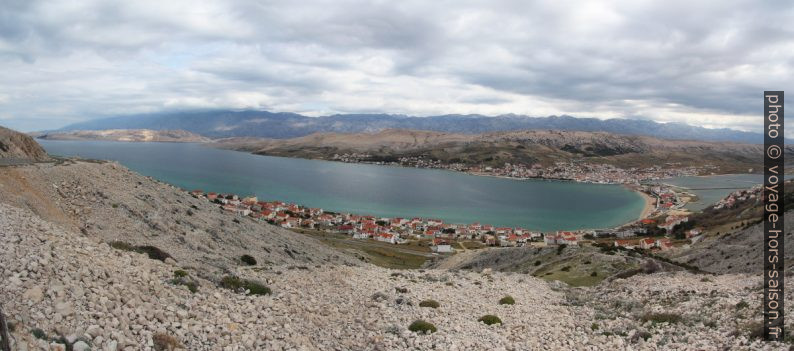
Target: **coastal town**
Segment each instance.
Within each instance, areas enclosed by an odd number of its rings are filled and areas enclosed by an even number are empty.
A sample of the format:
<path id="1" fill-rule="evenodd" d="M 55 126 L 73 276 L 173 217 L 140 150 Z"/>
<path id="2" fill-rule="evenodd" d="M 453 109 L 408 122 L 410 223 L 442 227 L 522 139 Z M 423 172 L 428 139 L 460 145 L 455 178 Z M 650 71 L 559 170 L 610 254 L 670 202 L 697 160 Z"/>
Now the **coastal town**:
<path id="1" fill-rule="evenodd" d="M 434 253 L 450 253 L 461 247 L 460 242 L 478 242 L 485 246 L 509 247 L 563 245 L 578 245 L 583 242 L 608 242 L 614 245 L 630 249 L 667 250 L 675 246 L 669 237 L 660 237 L 659 233 L 670 233 L 676 226 L 688 221 L 687 211 L 682 208 L 691 198 L 673 187 L 656 184 L 633 187 L 646 198 L 646 208 L 640 219 L 616 228 L 546 232 L 518 227 L 500 227 L 481 223 L 459 224 L 447 223 L 440 219 L 424 218 L 379 217 L 335 212 L 278 201 L 261 201 L 255 196 L 242 197 L 235 194 L 206 193 L 201 190 L 191 191 L 191 195 L 218 204 L 223 211 L 289 229 L 306 229 L 324 232 L 349 235 L 352 239 L 377 241 L 393 244 L 403 244 L 412 241 L 424 241 L 429 243 Z M 700 234 L 697 227 L 686 231 L 687 240 Z M 741 191 L 736 196 L 750 196 Z M 732 200 L 724 200 L 726 205 Z"/>
<path id="2" fill-rule="evenodd" d="M 373 161 L 372 155 L 364 153 L 333 154 L 330 160 L 351 163 L 363 163 L 421 168 L 442 169 L 463 172 L 475 175 L 492 176 L 521 179 L 550 179 L 602 184 L 638 184 L 667 178 L 708 174 L 716 170 L 716 166 L 707 164 L 698 166 L 683 166 L 677 163 L 671 163 L 645 168 L 633 168 L 625 169 L 609 164 L 597 164 L 582 162 L 557 162 L 550 166 L 546 166 L 536 163 L 530 165 L 505 163 L 502 167 L 496 167 L 477 165 L 469 165 L 462 163 L 446 163 L 421 156 L 403 157 L 393 159 Z"/>

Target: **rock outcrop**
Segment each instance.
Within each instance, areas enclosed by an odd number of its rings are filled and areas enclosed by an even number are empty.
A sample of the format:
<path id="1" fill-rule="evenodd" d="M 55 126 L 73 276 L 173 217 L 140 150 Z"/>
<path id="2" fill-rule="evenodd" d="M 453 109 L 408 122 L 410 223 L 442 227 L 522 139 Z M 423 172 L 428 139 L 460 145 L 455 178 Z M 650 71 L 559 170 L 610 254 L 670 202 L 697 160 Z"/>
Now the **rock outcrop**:
<path id="1" fill-rule="evenodd" d="M 24 161 L 47 161 L 49 158 L 45 150 L 30 136 L 0 126 L 0 159 Z"/>

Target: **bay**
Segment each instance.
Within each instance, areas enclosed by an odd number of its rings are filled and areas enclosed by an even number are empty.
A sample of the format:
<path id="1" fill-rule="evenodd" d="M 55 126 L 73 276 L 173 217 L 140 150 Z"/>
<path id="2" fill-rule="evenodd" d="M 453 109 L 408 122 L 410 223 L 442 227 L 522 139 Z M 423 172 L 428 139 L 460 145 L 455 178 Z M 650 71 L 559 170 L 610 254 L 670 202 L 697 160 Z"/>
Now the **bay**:
<path id="1" fill-rule="evenodd" d="M 480 223 L 545 231 L 614 227 L 637 219 L 643 210 L 644 200 L 640 195 L 622 186 L 539 180 L 521 180 L 476 176 L 452 171 L 358 164 L 253 155 L 248 153 L 217 149 L 200 144 L 184 143 L 140 143 L 93 141 L 57 141 L 39 140 L 43 147 L 52 155 L 117 161 L 132 170 L 187 190 L 200 189 L 207 191 L 257 196 L 261 200 L 278 200 L 332 211 L 388 217 L 414 217 L 437 218 L 449 223 Z"/>

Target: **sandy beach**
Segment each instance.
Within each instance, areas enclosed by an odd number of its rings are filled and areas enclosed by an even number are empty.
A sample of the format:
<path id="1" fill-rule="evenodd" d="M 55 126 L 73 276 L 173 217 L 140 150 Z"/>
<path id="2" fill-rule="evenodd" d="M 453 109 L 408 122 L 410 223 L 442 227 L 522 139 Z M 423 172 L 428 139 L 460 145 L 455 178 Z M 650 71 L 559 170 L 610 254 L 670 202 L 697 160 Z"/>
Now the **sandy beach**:
<path id="1" fill-rule="evenodd" d="M 645 202 L 645 205 L 643 210 L 639 218 L 641 220 L 646 218 L 656 209 L 656 205 L 657 199 L 643 192 L 639 191 L 636 191 L 644 198 Z"/>

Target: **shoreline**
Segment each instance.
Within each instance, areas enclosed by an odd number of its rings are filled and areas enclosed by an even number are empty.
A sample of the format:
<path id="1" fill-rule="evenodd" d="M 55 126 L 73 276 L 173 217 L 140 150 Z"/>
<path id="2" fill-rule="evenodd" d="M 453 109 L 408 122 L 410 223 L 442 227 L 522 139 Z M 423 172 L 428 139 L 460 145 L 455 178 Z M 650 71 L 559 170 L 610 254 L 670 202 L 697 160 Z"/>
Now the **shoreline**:
<path id="1" fill-rule="evenodd" d="M 642 220 L 648 218 L 650 214 L 656 210 L 656 206 L 657 200 L 644 192 L 635 190 L 637 192 L 642 196 L 645 201 L 645 205 L 642 211 L 638 220 Z"/>

